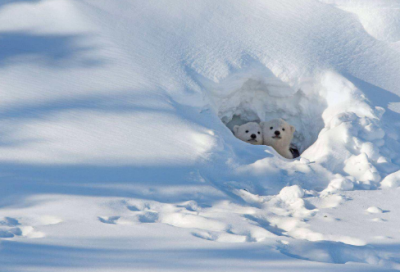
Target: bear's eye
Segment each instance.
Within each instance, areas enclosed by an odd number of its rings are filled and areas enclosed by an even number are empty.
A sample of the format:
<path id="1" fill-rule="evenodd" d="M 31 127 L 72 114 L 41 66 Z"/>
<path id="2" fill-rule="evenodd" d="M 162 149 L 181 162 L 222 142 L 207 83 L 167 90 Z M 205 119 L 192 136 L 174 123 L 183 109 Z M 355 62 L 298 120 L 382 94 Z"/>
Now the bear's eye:
<path id="1" fill-rule="evenodd" d="M 285 131 L 285 128 L 282 128 L 282 131 Z"/>
<path id="2" fill-rule="evenodd" d="M 271 131 L 273 128 L 274 127 L 270 127 Z"/>
<path id="3" fill-rule="evenodd" d="M 257 133 L 260 134 L 260 132 Z"/>
<path id="4" fill-rule="evenodd" d="M 248 133 L 250 131 L 247 130 L 244 132 Z"/>

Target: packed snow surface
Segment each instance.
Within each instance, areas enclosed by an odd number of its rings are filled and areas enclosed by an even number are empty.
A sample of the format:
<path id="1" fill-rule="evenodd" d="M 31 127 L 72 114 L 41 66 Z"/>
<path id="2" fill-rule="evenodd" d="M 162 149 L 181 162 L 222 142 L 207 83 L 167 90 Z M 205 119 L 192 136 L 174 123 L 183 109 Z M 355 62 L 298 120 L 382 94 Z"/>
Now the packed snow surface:
<path id="1" fill-rule="evenodd" d="M 396 0 L 256 0 L 252 1 L 118 0 L 2 0 L 0 4 L 0 196 L 0 271 L 229 271 L 400 271 L 400 86 L 400 3 Z M 302 155 L 294 160 L 284 159 L 270 147 L 250 145 L 235 138 L 231 130 L 235 124 L 266 121 L 281 117 L 296 128 L 293 143 Z"/>

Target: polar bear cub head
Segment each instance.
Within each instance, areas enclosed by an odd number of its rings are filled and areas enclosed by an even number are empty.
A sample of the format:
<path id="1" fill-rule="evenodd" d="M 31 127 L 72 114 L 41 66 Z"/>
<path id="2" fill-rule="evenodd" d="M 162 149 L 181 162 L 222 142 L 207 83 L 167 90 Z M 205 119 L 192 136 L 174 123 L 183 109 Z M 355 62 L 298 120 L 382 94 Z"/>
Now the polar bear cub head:
<path id="1" fill-rule="evenodd" d="M 260 124 L 262 129 L 263 141 L 264 144 L 272 147 L 281 155 L 286 158 L 291 159 L 293 158 L 293 156 L 289 149 L 295 130 L 294 126 L 289 124 L 282 119 L 274 119 L 267 122 L 263 122 Z"/>
<path id="2" fill-rule="evenodd" d="M 260 126 L 258 123 L 254 122 L 250 122 L 245 124 L 238 126 L 240 125 L 235 125 L 233 128 L 234 135 L 239 139 L 245 142 L 250 143 L 254 145 L 262 145 L 263 143 L 262 131 Z"/>

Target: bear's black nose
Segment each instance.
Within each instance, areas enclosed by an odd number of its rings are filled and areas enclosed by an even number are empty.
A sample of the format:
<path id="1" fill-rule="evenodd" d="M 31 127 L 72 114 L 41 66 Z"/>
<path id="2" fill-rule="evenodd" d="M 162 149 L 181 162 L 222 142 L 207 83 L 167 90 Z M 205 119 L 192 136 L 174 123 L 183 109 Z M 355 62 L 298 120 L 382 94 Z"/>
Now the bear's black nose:
<path id="1" fill-rule="evenodd" d="M 275 131 L 275 135 L 278 136 L 280 135 L 280 131 Z"/>
<path id="2" fill-rule="evenodd" d="M 256 139 L 256 134 L 252 134 L 251 137 L 252 139 Z"/>

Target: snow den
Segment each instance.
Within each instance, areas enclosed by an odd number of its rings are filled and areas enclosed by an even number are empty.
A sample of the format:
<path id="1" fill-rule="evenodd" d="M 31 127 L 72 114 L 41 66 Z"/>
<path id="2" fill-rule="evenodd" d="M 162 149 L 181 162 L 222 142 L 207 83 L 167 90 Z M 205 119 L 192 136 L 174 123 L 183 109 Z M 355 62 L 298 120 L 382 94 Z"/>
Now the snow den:
<path id="1" fill-rule="evenodd" d="M 218 87 L 211 91 L 211 99 L 220 119 L 231 131 L 234 125 L 240 125 L 249 122 L 259 122 L 266 121 L 277 118 L 281 118 L 297 128 L 292 142 L 298 149 L 302 153 L 317 140 L 319 132 L 324 128 L 324 123 L 322 115 L 327 106 L 326 98 L 322 95 L 319 87 L 315 84 L 313 80 L 303 80 L 301 84 L 291 85 L 287 84 L 270 73 L 268 76 L 252 76 L 234 79 L 228 79 L 224 80 L 227 84 L 222 83 L 222 87 Z"/>

